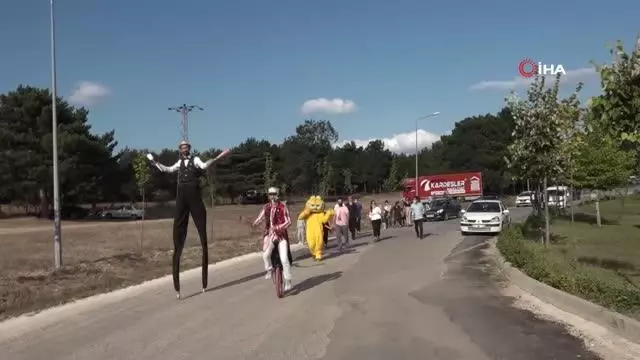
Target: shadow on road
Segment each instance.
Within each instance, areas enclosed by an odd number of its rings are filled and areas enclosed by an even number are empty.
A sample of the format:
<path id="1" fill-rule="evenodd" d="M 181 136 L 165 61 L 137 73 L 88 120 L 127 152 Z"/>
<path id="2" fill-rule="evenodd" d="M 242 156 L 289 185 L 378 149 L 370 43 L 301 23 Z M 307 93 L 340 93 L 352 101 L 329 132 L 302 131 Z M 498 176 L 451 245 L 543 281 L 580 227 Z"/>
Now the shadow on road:
<path id="1" fill-rule="evenodd" d="M 388 235 L 390 236 L 385 236 L 379 237 L 381 238 L 377 241 L 378 243 L 381 242 L 391 239 L 395 238 L 395 236 L 392 236 Z"/>
<path id="2" fill-rule="evenodd" d="M 294 262 L 307 259 L 312 257 L 306 248 L 299 251 L 303 252 L 300 254 L 292 254 Z M 330 240 L 328 246 L 324 249 L 323 253 L 325 253 L 324 259 L 335 257 L 327 250 L 337 249 L 337 242 L 334 240 Z M 356 248 L 367 245 L 369 244 L 365 242 L 361 242 L 359 243 L 351 244 L 347 250 L 352 248 Z M 296 267 L 303 267 L 296 264 L 293 265 Z"/>
<path id="3" fill-rule="evenodd" d="M 207 288 L 206 292 L 210 292 L 218 290 L 237 285 L 263 277 L 265 276 L 265 271 L 260 272 L 245 276 L 241 278 L 224 283 L 208 289 Z M 185 298 L 185 299 L 192 296 L 193 296 L 199 293 L 197 293 L 186 297 Z"/>
<path id="4" fill-rule="evenodd" d="M 335 280 L 342 276 L 342 271 L 338 271 L 332 273 L 315 276 L 307 279 L 294 286 L 289 294 L 294 296 L 312 288 L 327 282 Z"/>
<path id="5" fill-rule="evenodd" d="M 356 250 L 355 246 L 351 246 L 353 247 L 344 248 L 342 251 L 338 250 L 328 253 L 324 256 L 323 260 L 326 260 L 339 257 L 345 255 L 352 254 L 356 252 Z"/>

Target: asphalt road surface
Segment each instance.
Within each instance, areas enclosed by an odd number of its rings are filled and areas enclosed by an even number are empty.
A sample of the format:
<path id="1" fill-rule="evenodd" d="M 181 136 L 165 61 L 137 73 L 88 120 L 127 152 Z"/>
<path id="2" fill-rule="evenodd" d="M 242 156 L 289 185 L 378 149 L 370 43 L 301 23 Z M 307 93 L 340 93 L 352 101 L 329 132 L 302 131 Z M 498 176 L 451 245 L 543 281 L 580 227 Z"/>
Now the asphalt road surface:
<path id="1" fill-rule="evenodd" d="M 462 237 L 457 230 L 458 220 L 426 224 L 427 238 L 418 240 L 410 228 L 387 230 L 380 243 L 368 244 L 368 238 L 358 239 L 343 254 L 333 254 L 319 265 L 307 258 L 298 260 L 294 269 L 294 290 L 283 299 L 276 298 L 272 282 L 263 279 L 261 261 L 254 260 L 210 271 L 211 290 L 203 294 L 198 293 L 200 278 L 196 275 L 182 282 L 187 299 L 176 301 L 170 281 L 111 303 L 85 307 L 52 322 L 33 317 L 14 330 L 0 323 L 0 353 L 3 360 L 76 359 L 89 360 L 124 359 L 191 359 L 214 360 L 237 359 L 265 360 L 342 359 L 348 360 L 503 359 L 510 360 L 599 359 L 559 325 L 535 318 L 531 313 L 511 307 L 512 299 L 503 296 L 483 269 L 481 249 L 490 238 L 477 236 Z M 515 216 L 527 210 L 515 209 Z"/>

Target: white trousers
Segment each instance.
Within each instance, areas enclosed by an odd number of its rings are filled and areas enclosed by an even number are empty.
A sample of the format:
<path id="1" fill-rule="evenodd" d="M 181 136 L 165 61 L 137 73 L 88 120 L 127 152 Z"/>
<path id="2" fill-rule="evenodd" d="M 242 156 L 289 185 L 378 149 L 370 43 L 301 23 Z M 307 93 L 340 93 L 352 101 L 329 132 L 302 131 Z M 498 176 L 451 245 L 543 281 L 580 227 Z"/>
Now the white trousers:
<path id="1" fill-rule="evenodd" d="M 286 240 L 281 239 L 278 243 L 278 248 L 279 254 L 283 267 L 283 276 L 285 280 L 291 280 L 292 276 L 291 271 L 291 262 L 288 256 L 288 245 Z M 263 253 L 263 258 L 266 271 L 272 271 L 271 254 L 275 247 L 274 242 L 270 239 L 265 239 L 266 247 Z"/>
<path id="2" fill-rule="evenodd" d="M 305 236 L 305 229 L 306 223 L 305 225 L 305 220 L 298 220 L 297 226 L 296 237 L 298 243 L 305 244 L 306 241 Z"/>

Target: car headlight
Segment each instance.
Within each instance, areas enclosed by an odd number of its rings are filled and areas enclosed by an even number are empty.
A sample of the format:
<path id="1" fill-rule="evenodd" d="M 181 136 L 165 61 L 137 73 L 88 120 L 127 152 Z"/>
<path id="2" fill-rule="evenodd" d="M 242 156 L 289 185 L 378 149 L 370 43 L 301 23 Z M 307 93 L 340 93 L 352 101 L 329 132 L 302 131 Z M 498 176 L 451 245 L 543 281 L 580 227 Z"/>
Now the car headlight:
<path id="1" fill-rule="evenodd" d="M 442 209 L 440 209 L 436 211 L 438 212 L 436 213 L 441 213 L 445 210 Z"/>
<path id="2" fill-rule="evenodd" d="M 469 219 L 465 216 L 464 216 L 461 218 L 462 222 L 467 222 L 468 220 Z"/>
<path id="3" fill-rule="evenodd" d="M 500 221 L 500 217 L 496 216 L 497 217 L 494 217 L 490 220 L 493 222 L 498 222 Z"/>

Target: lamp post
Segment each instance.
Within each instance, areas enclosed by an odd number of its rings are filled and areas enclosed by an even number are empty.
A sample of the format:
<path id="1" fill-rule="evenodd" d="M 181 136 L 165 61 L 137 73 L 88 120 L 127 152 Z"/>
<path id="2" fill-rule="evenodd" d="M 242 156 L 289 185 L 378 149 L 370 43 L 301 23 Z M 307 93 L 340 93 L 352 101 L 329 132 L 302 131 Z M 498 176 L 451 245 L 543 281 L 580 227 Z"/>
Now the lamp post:
<path id="1" fill-rule="evenodd" d="M 432 117 L 438 116 L 441 112 L 435 112 L 415 119 L 415 182 L 414 189 L 415 195 L 413 196 L 418 196 L 419 192 L 418 193 L 419 181 L 419 173 L 418 158 L 419 154 L 418 143 L 418 125 L 419 121 Z"/>
<path id="2" fill-rule="evenodd" d="M 189 117 L 188 119 L 189 114 L 193 111 L 201 111 L 205 110 L 201 107 L 196 105 L 188 105 L 184 104 L 176 107 L 169 107 L 168 110 L 177 112 L 181 114 L 181 130 L 182 140 L 188 141 L 188 125 Z"/>
<path id="3" fill-rule="evenodd" d="M 56 70 L 55 27 L 54 0 L 50 0 L 50 25 L 51 47 L 51 86 L 52 108 L 52 124 L 53 180 L 54 236 L 54 265 L 56 270 L 62 267 L 62 243 L 61 232 L 60 209 L 60 189 L 58 167 L 57 122 L 57 87 Z"/>

